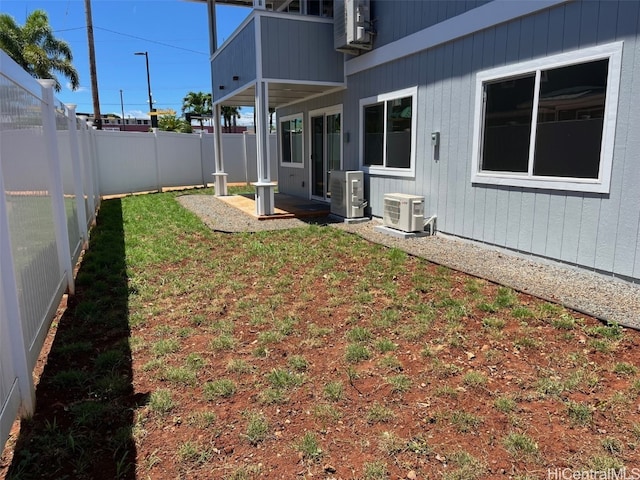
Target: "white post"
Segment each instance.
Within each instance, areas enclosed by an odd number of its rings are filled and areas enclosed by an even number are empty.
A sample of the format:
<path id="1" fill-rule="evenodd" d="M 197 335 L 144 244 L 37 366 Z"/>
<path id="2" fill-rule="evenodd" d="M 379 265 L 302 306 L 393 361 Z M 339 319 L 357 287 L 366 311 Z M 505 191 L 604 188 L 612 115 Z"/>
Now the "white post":
<path id="1" fill-rule="evenodd" d="M 88 238 L 87 219 L 86 206 L 83 182 L 82 165 L 80 158 L 77 125 L 76 108 L 76 104 L 67 104 L 68 115 L 67 117 L 69 133 L 71 155 L 73 172 L 77 211 L 77 215 L 79 227 L 84 243 L 83 247 L 87 248 Z"/>
<path id="2" fill-rule="evenodd" d="M 157 128 L 153 128 L 154 144 L 154 153 L 155 163 L 156 177 L 157 189 L 159 193 L 162 193 L 161 173 L 160 168 L 160 164 L 158 144 L 158 134 L 159 130 Z"/>
<path id="3" fill-rule="evenodd" d="M 68 292 L 73 295 L 75 290 L 70 249 L 70 245 L 64 201 L 64 190 L 57 141 L 57 133 L 53 92 L 54 80 L 46 79 L 37 81 L 42 85 L 43 108 L 43 131 L 47 149 L 49 154 L 49 160 L 51 180 L 51 190 L 56 238 L 56 242 L 59 260 L 60 272 L 66 275 Z"/>
<path id="4" fill-rule="evenodd" d="M 271 181 L 270 176 L 270 158 L 268 142 L 268 83 L 261 81 L 257 81 L 255 92 L 256 128 L 257 164 L 258 181 L 252 184 L 256 187 L 255 197 L 256 207 L 256 212 L 257 216 L 273 215 L 275 210 L 274 191 L 277 184 Z"/>
<path id="5" fill-rule="evenodd" d="M 227 179 L 228 174 L 224 172 L 224 162 L 222 146 L 222 135 L 220 118 L 221 116 L 221 109 L 220 104 L 216 104 L 213 108 L 214 141 L 214 151 L 215 171 L 212 175 L 214 176 L 214 182 L 215 196 L 228 196 Z"/>
<path id="6" fill-rule="evenodd" d="M 86 116 L 80 116 L 78 117 L 83 123 L 81 131 L 82 133 L 82 145 L 83 155 L 84 177 L 83 181 L 86 183 L 87 191 L 87 196 L 86 200 L 87 204 L 87 211 L 88 215 L 85 220 L 87 226 L 93 222 L 95 215 L 95 195 L 94 166 L 93 160 L 94 158 L 91 142 L 91 130 L 88 125 Z"/>
<path id="7" fill-rule="evenodd" d="M 21 404 L 19 412 L 22 417 L 30 416 L 34 412 L 35 402 L 35 391 L 27 355 L 28 350 L 22 326 L 16 275 L 11 244 L 11 239 L 5 195 L 0 198 L 0 295 L 0 308 L 4 307 L 7 321 L 7 332 L 9 339 L 4 345 L 11 345 L 11 359 L 14 373 L 20 390 Z M 5 192 L 3 176 L 0 174 L 0 191 Z"/>

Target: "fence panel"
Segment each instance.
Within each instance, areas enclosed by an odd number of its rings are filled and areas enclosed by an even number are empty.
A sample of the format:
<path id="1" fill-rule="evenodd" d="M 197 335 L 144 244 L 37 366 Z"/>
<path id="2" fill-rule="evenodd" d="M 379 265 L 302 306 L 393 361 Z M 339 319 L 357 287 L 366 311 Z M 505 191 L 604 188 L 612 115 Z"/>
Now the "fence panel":
<path id="1" fill-rule="evenodd" d="M 157 131 L 156 135 L 160 183 L 161 187 L 175 187 L 180 186 L 203 185 L 202 155 L 199 135 L 189 135 L 178 133 Z"/>
<path id="2" fill-rule="evenodd" d="M 247 159 L 245 153 L 245 137 L 252 135 L 250 134 L 222 134 L 222 147 L 224 162 L 224 171 L 228 174 L 227 183 L 237 183 L 255 181 L 255 178 L 248 177 L 247 172 Z"/>
<path id="3" fill-rule="evenodd" d="M 63 185 L 64 202 L 69 242 L 69 249 L 71 257 L 74 263 L 79 257 L 83 243 L 82 235 L 78 224 L 77 209 L 77 202 L 73 174 L 73 167 L 71 153 L 71 142 L 68 121 L 65 111 L 65 107 L 61 104 L 57 103 L 55 107 L 56 118 L 57 141 Z"/>
<path id="4" fill-rule="evenodd" d="M 51 143 L 56 131 L 45 132 L 46 119 L 51 117 L 51 105 L 43 102 L 43 88 L 23 71 L 2 52 L 0 52 L 0 161 L 0 185 L 4 193 L 0 207 L 0 272 L 2 285 L 0 315 L 0 362 L 2 366 L 0 374 L 0 440 L 3 444 L 21 405 L 26 414 L 33 408 L 33 386 L 31 374 L 40 351 L 53 314 L 67 285 L 66 272 L 62 272 L 54 219 L 54 200 L 52 192 L 61 190 L 53 183 Z M 61 225 L 65 232 L 70 226 Z"/>
<path id="5" fill-rule="evenodd" d="M 92 136 L 95 142 L 96 154 L 98 165 L 99 190 L 102 195 L 122 194 L 156 190 L 159 189 L 156 155 L 155 136 L 149 133 L 110 131 L 93 131 Z"/>

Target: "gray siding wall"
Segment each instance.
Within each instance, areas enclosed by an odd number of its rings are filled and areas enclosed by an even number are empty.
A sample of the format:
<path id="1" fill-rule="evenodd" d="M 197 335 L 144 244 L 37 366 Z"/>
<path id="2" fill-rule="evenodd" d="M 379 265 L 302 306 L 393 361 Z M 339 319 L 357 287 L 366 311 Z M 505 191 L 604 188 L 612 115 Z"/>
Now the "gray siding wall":
<path id="1" fill-rule="evenodd" d="M 345 169 L 359 168 L 359 100 L 370 96 L 418 85 L 416 175 L 414 179 L 368 176 L 366 193 L 373 216 L 382 216 L 383 193 L 399 192 L 425 195 L 427 215 L 437 214 L 439 231 L 640 281 L 640 119 L 640 2 L 616 1 L 576 1 L 498 26 L 349 77 L 343 103 L 344 131 L 350 133 L 351 141 L 344 144 Z M 624 41 L 617 122 L 610 195 L 471 184 L 472 137 L 475 93 L 475 75 L 478 71 L 619 40 Z M 434 161 L 429 134 L 433 131 L 441 131 L 440 158 Z M 288 183 L 283 183 L 282 191 L 287 191 Z"/>
<path id="2" fill-rule="evenodd" d="M 418 0 L 371 0 L 371 17 L 374 22 L 374 29 L 377 33 L 374 39 L 374 49 L 381 46 L 458 15 L 488 2 L 491 0 Z M 403 12 L 402 16 L 397 14 Z"/>
<path id="3" fill-rule="evenodd" d="M 309 112 L 315 110 L 343 104 L 343 92 L 338 92 L 305 102 L 285 107 L 277 110 L 278 122 L 281 117 L 299 113 L 303 113 L 303 126 L 304 134 L 303 138 L 304 160 L 304 168 L 293 168 L 280 166 L 278 172 L 278 190 L 292 195 L 308 198 L 310 195 L 310 145 Z M 353 135 L 349 135 L 352 142 L 356 140 Z M 278 164 L 280 164 L 279 150 L 278 146 Z M 343 142 L 345 142 L 345 136 L 343 133 Z M 342 162 L 346 161 L 345 157 Z"/>
<path id="4" fill-rule="evenodd" d="M 313 81 L 344 82 L 344 68 L 343 54 L 335 51 L 333 47 L 333 23 L 315 21 L 314 17 L 307 18 L 298 16 L 291 19 L 276 17 L 262 16 L 261 21 L 262 53 L 263 62 L 262 71 L 265 78 L 290 80 Z"/>
<path id="5" fill-rule="evenodd" d="M 213 90 L 213 98 L 214 102 L 223 97 L 228 95 L 236 89 L 256 78 L 256 63 L 255 32 L 254 19 L 248 23 L 242 31 L 220 50 L 218 54 L 211 63 L 211 70 Z M 239 81 L 233 81 L 234 74 L 239 77 Z M 224 90 L 219 89 L 220 84 L 225 86 Z"/>

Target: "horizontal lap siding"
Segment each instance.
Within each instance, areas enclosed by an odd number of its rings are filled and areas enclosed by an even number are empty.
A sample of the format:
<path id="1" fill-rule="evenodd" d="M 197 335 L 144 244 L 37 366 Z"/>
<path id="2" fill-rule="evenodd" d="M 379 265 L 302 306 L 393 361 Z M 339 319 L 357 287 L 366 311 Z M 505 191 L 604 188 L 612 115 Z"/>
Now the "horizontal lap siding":
<path id="1" fill-rule="evenodd" d="M 351 141 L 345 145 L 345 158 L 352 162 L 359 158 L 359 100 L 370 96 L 418 85 L 416 168 L 416 179 L 368 176 L 368 199 L 374 216 L 382 216 L 383 193 L 400 192 L 426 195 L 426 214 L 438 213 L 438 228 L 444 232 L 630 278 L 640 279 L 640 189 L 638 181 L 640 177 L 640 131 L 632 126 L 640 125 L 640 48 L 637 42 L 639 3 L 624 2 L 574 2 L 501 25 L 424 52 L 350 76 L 345 101 L 345 130 L 351 132 Z M 471 184 L 470 173 L 475 92 L 475 75 L 478 71 L 610 42 L 624 40 L 617 123 L 610 195 L 605 195 Z M 432 131 L 441 131 L 440 159 L 434 160 L 429 138 Z M 400 35 L 404 30 L 394 26 L 394 35 Z M 417 5 L 411 11 L 415 17 Z"/>

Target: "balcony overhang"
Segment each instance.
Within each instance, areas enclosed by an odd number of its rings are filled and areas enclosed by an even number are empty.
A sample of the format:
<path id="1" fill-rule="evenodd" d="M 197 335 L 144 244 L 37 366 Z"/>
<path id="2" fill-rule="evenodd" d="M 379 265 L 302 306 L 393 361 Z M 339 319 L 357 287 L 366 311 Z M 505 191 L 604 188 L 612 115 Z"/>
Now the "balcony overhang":
<path id="1" fill-rule="evenodd" d="M 268 84 L 268 98 L 269 108 L 277 108 L 292 104 L 343 89 L 345 84 L 333 83 L 328 84 L 302 83 L 287 83 L 279 81 L 266 81 Z M 233 92 L 216 102 L 215 104 L 233 106 L 252 106 L 255 102 L 255 83 L 253 83 Z"/>

